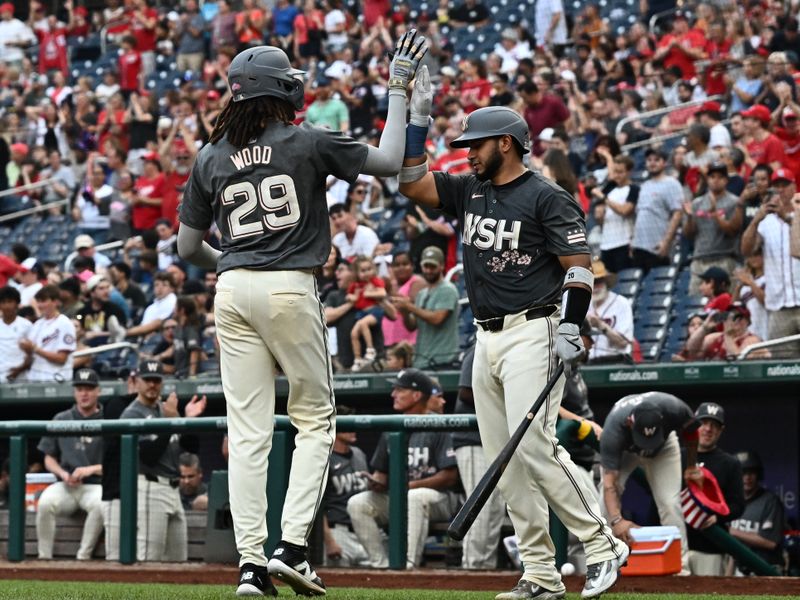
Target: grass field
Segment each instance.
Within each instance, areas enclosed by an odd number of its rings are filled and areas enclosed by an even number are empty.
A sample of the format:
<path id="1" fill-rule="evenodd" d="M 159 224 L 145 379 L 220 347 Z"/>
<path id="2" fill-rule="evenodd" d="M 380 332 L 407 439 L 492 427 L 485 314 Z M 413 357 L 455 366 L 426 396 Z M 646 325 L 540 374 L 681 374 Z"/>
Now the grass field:
<path id="1" fill-rule="evenodd" d="M 0 582 L 0 600 L 7 600 L 154 600 L 210 600 L 224 598 L 235 598 L 233 586 L 201 586 L 154 584 L 123 584 L 80 582 L 45 582 L 13 580 Z M 338 588 L 331 589 L 326 597 L 332 600 L 492 600 L 495 594 L 488 592 L 480 592 Z M 787 596 L 755 596 L 652 594 L 644 596 L 647 600 L 778 600 Z M 603 596 L 603 600 L 633 600 L 644 597 L 640 594 L 608 594 Z M 288 587 L 280 586 L 280 598 L 297 598 Z M 578 600 L 579 594 L 568 594 L 568 600 Z"/>

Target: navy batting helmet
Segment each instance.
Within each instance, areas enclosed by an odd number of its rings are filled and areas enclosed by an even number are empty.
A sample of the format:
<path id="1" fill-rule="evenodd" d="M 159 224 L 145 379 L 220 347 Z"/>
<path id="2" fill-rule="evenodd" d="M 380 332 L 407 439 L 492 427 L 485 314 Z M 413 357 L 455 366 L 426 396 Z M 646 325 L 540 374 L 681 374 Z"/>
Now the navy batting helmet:
<path id="1" fill-rule="evenodd" d="M 752 471 L 756 472 L 757 477 L 760 481 L 763 477 L 763 464 L 758 454 L 753 451 L 744 451 L 736 454 L 736 458 L 740 461 L 742 471 Z"/>
<path id="2" fill-rule="evenodd" d="M 474 111 L 465 117 L 462 124 L 463 134 L 449 144 L 455 148 L 468 147 L 470 141 L 480 139 L 510 135 L 519 145 L 523 154 L 530 152 L 530 138 L 527 124 L 520 114 L 508 107 L 486 107 Z"/>
<path id="3" fill-rule="evenodd" d="M 231 89 L 233 102 L 237 102 L 261 96 L 270 96 L 286 100 L 298 110 L 302 109 L 304 104 L 304 83 L 298 76 L 306 73 L 292 67 L 287 56 L 283 50 L 272 46 L 257 46 L 243 51 L 234 57 L 228 71 L 228 81 Z"/>

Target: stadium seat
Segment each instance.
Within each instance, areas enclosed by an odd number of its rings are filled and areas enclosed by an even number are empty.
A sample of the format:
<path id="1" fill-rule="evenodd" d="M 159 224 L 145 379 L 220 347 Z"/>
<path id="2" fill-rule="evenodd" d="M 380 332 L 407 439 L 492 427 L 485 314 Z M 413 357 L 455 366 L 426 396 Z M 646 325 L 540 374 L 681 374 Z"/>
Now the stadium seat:
<path id="1" fill-rule="evenodd" d="M 643 273 L 642 269 L 638 268 L 630 268 L 621 270 L 617 274 L 617 278 L 618 282 L 641 281 Z"/>
<path id="2" fill-rule="evenodd" d="M 646 279 L 642 288 L 642 293 L 647 295 L 658 294 L 665 294 L 670 295 L 673 293 L 674 285 L 671 280 L 662 279 L 650 280 Z"/>
<path id="3" fill-rule="evenodd" d="M 667 328 L 664 326 L 639 326 L 637 325 L 634 330 L 634 336 L 640 343 L 655 342 L 660 342 L 666 338 L 667 334 Z"/>
<path id="4" fill-rule="evenodd" d="M 635 298 L 639 292 L 640 285 L 638 281 L 626 281 L 622 282 L 619 282 L 611 289 L 616 293 L 621 295 L 631 300 Z"/>
<path id="5" fill-rule="evenodd" d="M 660 342 L 644 342 L 640 344 L 640 349 L 642 357 L 645 362 L 653 362 L 658 360 L 661 350 L 662 346 Z"/>
<path id="6" fill-rule="evenodd" d="M 655 309 L 649 310 L 644 308 L 636 312 L 635 319 L 635 325 L 647 327 L 656 326 L 666 326 L 670 320 L 670 314 L 668 310 L 660 309 Z"/>
<path id="7" fill-rule="evenodd" d="M 674 280 L 678 272 L 677 267 L 670 265 L 672 266 L 661 266 L 652 268 L 648 273 L 645 279 L 648 280 Z"/>
<path id="8" fill-rule="evenodd" d="M 639 296 L 642 307 L 649 310 L 658 309 L 668 310 L 672 307 L 673 301 L 673 297 L 670 295 L 661 295 L 652 294 L 648 295 L 643 295 Z"/>

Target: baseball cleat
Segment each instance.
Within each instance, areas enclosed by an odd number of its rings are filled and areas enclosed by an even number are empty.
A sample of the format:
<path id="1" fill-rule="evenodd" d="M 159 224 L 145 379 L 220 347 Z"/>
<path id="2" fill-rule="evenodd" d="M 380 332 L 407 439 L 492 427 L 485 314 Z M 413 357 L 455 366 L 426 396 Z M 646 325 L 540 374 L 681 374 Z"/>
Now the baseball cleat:
<path id="1" fill-rule="evenodd" d="M 325 586 L 306 559 L 305 552 L 294 549 L 285 542 L 280 542 L 276 548 L 268 564 L 269 575 L 274 576 L 291 587 L 296 594 L 308 596 L 321 596 L 326 594 Z"/>
<path id="2" fill-rule="evenodd" d="M 513 589 L 508 592 L 501 593 L 495 596 L 495 600 L 523 600 L 527 599 L 542 600 L 559 600 L 565 597 L 565 589 L 554 591 L 548 590 L 529 580 L 520 579 Z"/>
<path id="3" fill-rule="evenodd" d="M 598 563 L 587 565 L 587 574 L 584 588 L 581 593 L 581 598 L 593 598 L 598 597 L 614 585 L 618 577 L 618 572 L 620 568 L 626 564 L 630 551 L 627 545 L 623 544 L 621 552 L 619 557 L 608 560 Z"/>
<path id="4" fill-rule="evenodd" d="M 277 590 L 271 582 L 268 571 L 266 567 L 246 563 L 240 567 L 240 573 L 239 582 L 236 593 L 237 596 L 278 596 Z"/>

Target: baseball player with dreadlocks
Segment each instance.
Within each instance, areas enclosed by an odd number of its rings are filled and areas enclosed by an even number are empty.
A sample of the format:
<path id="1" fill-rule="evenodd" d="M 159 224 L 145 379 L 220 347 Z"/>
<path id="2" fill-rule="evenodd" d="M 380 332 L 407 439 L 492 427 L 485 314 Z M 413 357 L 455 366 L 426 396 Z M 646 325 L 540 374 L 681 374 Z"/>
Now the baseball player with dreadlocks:
<path id="1" fill-rule="evenodd" d="M 429 82 L 419 75 L 411 98 L 404 166 L 400 173 L 400 192 L 416 202 L 457 217 L 461 232 L 467 293 L 478 327 L 473 369 L 473 390 L 480 433 L 487 461 L 492 462 L 528 412 L 532 401 L 545 386 L 560 359 L 567 369 L 580 360 L 585 351 L 579 332 L 591 300 L 593 278 L 583 219 L 578 204 L 560 187 L 525 167 L 522 158 L 529 150 L 529 129 L 519 114 L 506 107 L 479 108 L 464 119 L 462 135 L 450 144 L 455 147 L 467 147 L 473 174 L 459 175 L 428 171 L 424 149 L 432 96 Z M 549 600 L 565 597 L 565 587 L 555 566 L 554 545 L 548 534 L 548 505 L 584 544 L 588 567 L 582 598 L 597 597 L 614 584 L 630 550 L 614 536 L 602 516 L 594 493 L 579 476 L 578 469 L 555 438 L 555 426 L 565 378 L 561 376 L 527 431 L 499 483 L 518 537 L 524 574 L 512 591 L 495 596 L 499 600 L 534 599 Z M 529 480 L 538 493 L 530 494 Z"/>
<path id="2" fill-rule="evenodd" d="M 221 353 L 221 375 L 227 406 L 229 440 L 229 487 L 237 548 L 241 556 L 238 595 L 278 595 L 269 576 L 279 577 L 301 595 L 325 595 L 325 587 L 306 559 L 306 543 L 323 495 L 335 432 L 335 406 L 323 308 L 318 297 L 313 270 L 325 263 L 331 247 L 325 189 L 328 174 L 352 183 L 360 173 L 378 176 L 393 176 L 401 168 L 405 131 L 406 90 L 428 45 L 413 29 L 399 39 L 390 66 L 388 121 L 377 149 L 335 132 L 306 125 L 294 126 L 295 111 L 303 107 L 304 87 L 300 72 L 292 68 L 284 51 L 264 45 L 245 50 L 232 60 L 228 74 L 232 97 L 220 115 L 208 143 L 198 154 L 180 207 L 179 254 L 185 259 L 219 274 L 215 300 L 215 315 Z M 263 548 L 267 538 L 266 513 L 267 458 L 271 447 L 275 406 L 274 371 L 278 363 L 289 380 L 288 415 L 298 431 L 282 519 L 282 538 L 268 561 Z M 214 221 L 222 234 L 222 253 L 213 250 L 202 238 Z"/>

